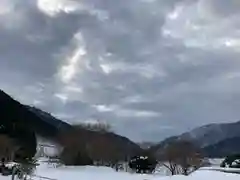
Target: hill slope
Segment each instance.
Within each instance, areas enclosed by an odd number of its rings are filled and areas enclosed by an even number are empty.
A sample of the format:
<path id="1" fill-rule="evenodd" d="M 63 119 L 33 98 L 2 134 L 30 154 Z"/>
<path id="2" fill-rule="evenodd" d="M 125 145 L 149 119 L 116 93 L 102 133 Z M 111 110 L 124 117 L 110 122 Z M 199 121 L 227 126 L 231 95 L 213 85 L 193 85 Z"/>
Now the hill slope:
<path id="1" fill-rule="evenodd" d="M 235 138 L 231 138 L 223 140 L 215 144 L 208 146 L 204 148 L 203 149 L 203 150 L 208 157 L 213 157 L 213 158 L 217 157 L 220 158 L 225 157 L 232 154 L 239 154 L 240 152 L 240 137 L 233 137 Z"/>
<path id="2" fill-rule="evenodd" d="M 1 124 L 7 126 L 12 126 L 12 124 L 16 123 L 22 126 L 23 128 L 28 129 L 35 132 L 41 136 L 48 138 L 55 138 L 59 132 L 63 129 L 67 129 L 72 127 L 69 124 L 58 121 L 53 121 L 53 119 L 44 117 L 39 113 L 33 111 L 35 110 L 30 110 L 28 106 L 23 105 L 9 96 L 9 95 L 4 92 L 0 90 L 0 112 Z M 60 129 L 58 123 L 62 124 L 61 128 Z"/>
<path id="3" fill-rule="evenodd" d="M 167 145 L 175 141 L 182 140 L 187 140 L 192 142 L 202 148 L 207 155 L 213 157 L 225 156 L 227 154 L 231 154 L 236 152 L 240 152 L 239 150 L 240 150 L 237 144 L 239 144 L 240 140 L 240 121 L 232 123 L 212 124 L 207 125 L 197 128 L 196 128 L 189 132 L 184 133 L 178 136 L 175 136 L 168 138 L 161 142 L 156 145 L 155 145 L 150 148 L 152 152 L 155 152 Z"/>
<path id="4" fill-rule="evenodd" d="M 61 142 L 60 137 L 61 134 L 65 134 L 65 132 L 69 132 L 73 130 L 73 126 L 52 116 L 51 114 L 43 111 L 34 107 L 27 106 L 20 103 L 14 99 L 4 92 L 0 90 L 0 128 L 2 125 L 10 127 L 13 127 L 15 123 L 20 124 L 26 131 L 30 131 L 36 133 L 37 135 L 47 139 L 53 141 Z M 106 145 L 111 145 L 117 147 L 121 152 L 118 156 L 124 156 L 131 155 L 142 150 L 138 145 L 131 141 L 127 138 L 110 132 L 103 134 L 100 132 L 93 131 L 82 128 L 78 130 L 82 133 L 80 133 L 79 140 L 79 144 L 83 141 L 88 142 L 91 146 L 98 140 L 104 139 L 108 144 Z M 98 149 L 94 150 L 97 151 Z"/>

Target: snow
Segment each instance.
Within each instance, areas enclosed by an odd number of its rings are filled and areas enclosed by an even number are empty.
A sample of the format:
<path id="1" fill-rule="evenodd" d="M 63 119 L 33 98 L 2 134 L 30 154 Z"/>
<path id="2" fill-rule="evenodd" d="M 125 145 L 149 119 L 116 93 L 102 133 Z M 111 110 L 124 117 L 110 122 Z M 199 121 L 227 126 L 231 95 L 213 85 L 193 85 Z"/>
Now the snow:
<path id="1" fill-rule="evenodd" d="M 36 173 L 39 176 L 45 176 L 52 179 L 63 180 L 71 179 L 72 180 L 78 179 L 87 180 L 89 179 L 94 180 L 145 180 L 145 179 L 149 180 L 153 179 L 154 175 L 149 175 L 133 174 L 122 172 L 117 172 L 110 168 L 100 167 L 93 167 L 87 166 L 85 167 L 69 167 L 49 168 L 39 168 Z"/>
<path id="2" fill-rule="evenodd" d="M 215 178 L 219 180 L 239 180 L 240 176 L 240 175 L 236 174 L 225 173 L 212 171 L 200 171 L 196 172 L 189 176 L 163 176 L 155 174 L 156 175 L 137 174 L 133 174 L 121 172 L 116 172 L 110 169 L 101 167 L 100 168 L 92 167 L 79 168 L 75 168 L 71 167 L 73 168 L 61 168 L 53 170 L 41 171 L 39 171 L 40 175 L 45 175 L 50 178 L 60 180 L 65 180 L 69 179 L 73 180 L 78 179 L 87 180 L 91 179 L 92 180 L 197 180 L 210 179 Z"/>
<path id="3" fill-rule="evenodd" d="M 209 159 L 210 162 L 212 166 L 214 166 L 219 167 L 221 163 L 222 161 L 223 163 L 224 158 L 220 158 L 216 159 Z"/>
<path id="4" fill-rule="evenodd" d="M 36 175 L 58 180 L 68 180 L 66 179 L 77 180 L 79 179 L 84 180 L 139 180 L 193 180 L 214 179 L 212 178 L 219 180 L 238 180 L 240 179 L 240 175 L 239 174 L 235 174 L 220 172 L 210 168 L 204 168 L 200 170 L 195 172 L 188 176 L 176 175 L 178 176 L 163 176 L 163 175 L 159 173 L 153 174 L 136 174 L 124 172 L 117 172 L 114 170 L 110 168 L 104 167 L 93 167 L 89 166 L 81 167 L 64 167 L 54 168 L 49 166 L 45 164 L 46 165 L 40 165 L 37 170 Z"/>
<path id="5" fill-rule="evenodd" d="M 37 180 L 80 180 L 78 179 L 85 180 L 202 180 L 206 179 L 212 180 L 210 179 L 225 180 L 240 180 L 240 175 L 238 174 L 219 172 L 222 171 L 228 171 L 233 170 L 228 168 L 218 168 L 214 167 L 202 168 L 188 176 L 176 175 L 178 176 L 164 176 L 162 172 L 157 173 L 153 174 L 136 174 L 124 172 L 117 172 L 111 168 L 103 167 L 94 167 L 90 166 L 76 167 L 66 167 L 62 166 L 57 168 L 49 164 L 45 162 L 47 161 L 42 161 L 36 170 L 34 176 L 30 179 Z M 10 180 L 12 176 L 4 177 L 0 176 L 0 180 Z M 234 171 L 237 171 L 235 168 Z"/>
<path id="6" fill-rule="evenodd" d="M 0 180 L 10 180 L 10 177 L 8 176 L 0 176 Z"/>
<path id="7" fill-rule="evenodd" d="M 204 167 L 206 168 L 201 168 L 201 170 L 216 171 L 224 172 L 231 173 L 239 173 L 240 175 L 240 169 L 238 168 L 228 168 L 214 167 Z"/>
<path id="8" fill-rule="evenodd" d="M 189 180 L 201 180 L 208 179 L 206 180 L 210 179 L 208 180 L 215 178 L 213 179 L 220 180 L 236 180 L 240 178 L 240 175 L 239 174 L 225 173 L 216 171 L 206 170 L 200 170 L 187 177 L 185 178 L 188 180 L 189 177 Z"/>

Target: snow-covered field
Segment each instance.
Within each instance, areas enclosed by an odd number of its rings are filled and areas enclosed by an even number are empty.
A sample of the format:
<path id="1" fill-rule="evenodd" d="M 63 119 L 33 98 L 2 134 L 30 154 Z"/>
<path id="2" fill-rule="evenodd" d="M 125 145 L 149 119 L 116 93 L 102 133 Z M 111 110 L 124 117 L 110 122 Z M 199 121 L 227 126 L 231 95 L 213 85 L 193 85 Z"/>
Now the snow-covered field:
<path id="1" fill-rule="evenodd" d="M 212 168 L 204 168 L 198 171 L 193 173 L 189 176 L 166 176 L 166 174 L 170 174 L 167 169 L 163 167 L 157 168 L 157 173 L 150 175 L 142 174 L 144 175 L 138 174 L 133 174 L 125 172 L 117 172 L 111 168 L 101 167 L 89 167 L 91 166 L 83 167 L 64 167 L 54 168 L 53 166 L 46 163 L 47 159 L 42 158 L 44 159 L 40 159 L 40 165 L 37 169 L 35 173 L 37 177 L 33 177 L 34 180 L 45 180 L 39 177 L 47 177 L 54 180 L 112 180 L 206 180 L 215 178 L 218 180 L 233 180 L 240 179 L 240 175 L 236 174 L 225 173 L 217 171 L 219 166 L 223 159 L 210 159 L 210 163 L 212 164 Z M 47 147 L 48 151 L 47 152 L 52 152 L 52 150 Z M 46 154 L 46 151 L 44 148 L 44 154 Z"/>
<path id="2" fill-rule="evenodd" d="M 226 173 L 216 171 L 210 168 L 204 168 L 196 172 L 195 172 L 188 176 L 164 176 L 160 173 L 156 173 L 151 175 L 141 174 L 134 174 L 123 172 L 117 172 L 111 168 L 103 167 L 93 167 L 89 166 L 83 167 L 63 167 L 55 168 L 46 164 L 47 163 L 42 163 L 37 169 L 35 173 L 38 176 L 32 179 L 38 180 L 43 179 L 38 177 L 46 177 L 57 180 L 80 180 L 78 179 L 85 180 L 206 180 L 215 178 L 218 180 L 240 180 L 240 175 L 236 174 Z"/>
<path id="3" fill-rule="evenodd" d="M 200 170 L 194 173 L 189 176 L 172 176 L 174 177 L 168 176 L 164 176 L 157 174 L 149 175 L 133 174 L 122 172 L 116 172 L 113 170 L 109 168 L 99 167 L 67 167 L 53 168 L 39 167 L 36 173 L 37 175 L 42 176 L 46 176 L 46 177 L 58 180 L 80 180 L 78 179 L 85 180 L 206 180 L 215 178 L 218 180 L 238 180 L 240 179 L 240 175 L 220 172 L 208 170 Z"/>
<path id="4" fill-rule="evenodd" d="M 103 167 L 93 167 L 89 166 L 81 167 L 64 167 L 64 166 L 56 168 L 53 166 L 42 162 L 37 168 L 34 174 L 34 176 L 30 179 L 35 180 L 47 180 L 46 178 L 50 178 L 48 180 L 206 180 L 212 180 L 213 178 L 219 180 L 240 180 L 240 175 L 236 174 L 220 172 L 217 170 L 222 170 L 221 168 L 211 167 L 207 168 L 203 168 L 195 172 L 188 176 L 180 176 L 182 175 L 174 176 L 164 176 L 163 173 L 159 172 L 150 175 L 144 174 L 135 174 L 124 172 L 117 172 L 111 168 Z M 0 180 L 10 180 L 12 176 L 4 177 L 0 176 Z"/>

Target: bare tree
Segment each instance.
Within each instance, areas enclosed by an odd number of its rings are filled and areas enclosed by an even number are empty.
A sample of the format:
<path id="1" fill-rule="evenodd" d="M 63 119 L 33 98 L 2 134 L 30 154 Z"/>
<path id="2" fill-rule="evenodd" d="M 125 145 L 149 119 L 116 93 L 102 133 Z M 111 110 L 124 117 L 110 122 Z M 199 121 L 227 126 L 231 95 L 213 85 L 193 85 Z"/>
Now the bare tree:
<path id="1" fill-rule="evenodd" d="M 99 121 L 97 121 L 93 123 L 82 123 L 74 125 L 77 128 L 83 128 L 89 130 L 100 132 L 109 132 L 113 131 L 111 129 L 111 125 L 107 123 Z"/>
<path id="2" fill-rule="evenodd" d="M 160 154 L 160 158 L 163 166 L 167 167 L 170 171 L 172 175 L 178 174 L 180 173 L 186 175 L 187 175 L 193 171 L 194 171 L 201 167 L 201 166 L 203 162 L 203 156 L 202 156 L 199 148 L 198 148 L 192 143 L 188 141 L 177 141 L 173 143 L 164 148 Z"/>
<path id="3" fill-rule="evenodd" d="M 204 158 L 199 147 L 198 147 L 192 143 L 187 141 L 183 141 L 181 142 L 178 143 L 180 144 L 176 145 L 180 148 L 179 150 L 179 154 L 178 163 L 180 167 L 181 171 L 182 174 L 187 175 L 192 172 L 198 169 L 203 165 L 204 159 Z"/>
<path id="4" fill-rule="evenodd" d="M 173 145 L 169 145 L 169 146 L 165 148 L 160 150 L 157 155 L 157 159 L 159 160 L 160 164 L 161 165 L 165 167 L 170 171 L 171 175 L 173 175 L 177 174 L 177 161 L 176 163 L 177 155 L 177 150 Z"/>

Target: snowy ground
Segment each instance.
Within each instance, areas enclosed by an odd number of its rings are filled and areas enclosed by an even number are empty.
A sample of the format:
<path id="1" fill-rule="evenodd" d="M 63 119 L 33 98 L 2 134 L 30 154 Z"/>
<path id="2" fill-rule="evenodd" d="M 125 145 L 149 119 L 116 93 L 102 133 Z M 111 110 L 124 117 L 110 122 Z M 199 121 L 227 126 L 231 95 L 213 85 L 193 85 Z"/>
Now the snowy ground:
<path id="1" fill-rule="evenodd" d="M 221 163 L 224 159 L 219 158 L 217 159 L 209 159 L 210 162 L 212 166 L 218 166 L 219 167 Z"/>
<path id="2" fill-rule="evenodd" d="M 218 180 L 238 180 L 240 179 L 240 175 L 220 172 L 207 170 L 202 170 L 198 171 L 187 177 L 183 176 L 176 176 L 170 177 L 164 176 L 157 174 L 151 175 L 147 175 L 131 174 L 123 172 L 115 172 L 114 170 L 107 168 L 99 167 L 101 168 L 93 167 L 86 167 L 78 168 L 70 167 L 66 168 L 60 167 L 62 168 L 53 169 L 49 168 L 47 169 L 43 168 L 39 168 L 37 172 L 37 174 L 41 176 L 45 176 L 53 179 L 62 180 L 69 180 L 67 179 L 76 180 L 80 179 L 83 180 L 200 180 L 216 178 Z"/>
<path id="3" fill-rule="evenodd" d="M 110 168 L 100 167 L 89 167 L 91 166 L 83 167 L 63 167 L 55 168 L 50 166 L 46 164 L 41 164 L 37 169 L 35 174 L 38 176 L 48 177 L 49 178 L 57 180 L 80 180 L 78 179 L 85 180 L 202 180 L 206 179 L 206 180 L 215 178 L 218 180 L 238 180 L 240 179 L 240 175 L 236 174 L 226 173 L 215 171 L 214 169 L 208 168 L 203 169 L 198 171 L 194 173 L 189 176 L 172 176 L 174 177 L 168 176 L 164 176 L 160 173 L 152 174 L 154 175 L 138 174 L 134 174 L 123 172 L 117 172 Z M 42 178 L 36 177 L 33 179 L 39 180 L 43 180 Z"/>
<path id="4" fill-rule="evenodd" d="M 206 180 L 210 179 L 225 180 L 240 180 L 240 175 L 236 174 L 226 173 L 218 171 L 224 169 L 220 168 L 212 167 L 207 168 L 203 168 L 196 172 L 195 172 L 188 176 L 164 176 L 162 172 L 158 172 L 154 174 L 150 175 L 142 174 L 134 174 L 123 172 L 117 172 L 110 168 L 102 167 L 93 167 L 89 166 L 83 167 L 60 167 L 56 168 L 48 163 L 40 163 L 40 166 L 38 166 L 34 176 L 30 179 L 37 180 Z M 0 176 L 0 180 L 11 180 L 11 176 L 5 177 Z"/>

